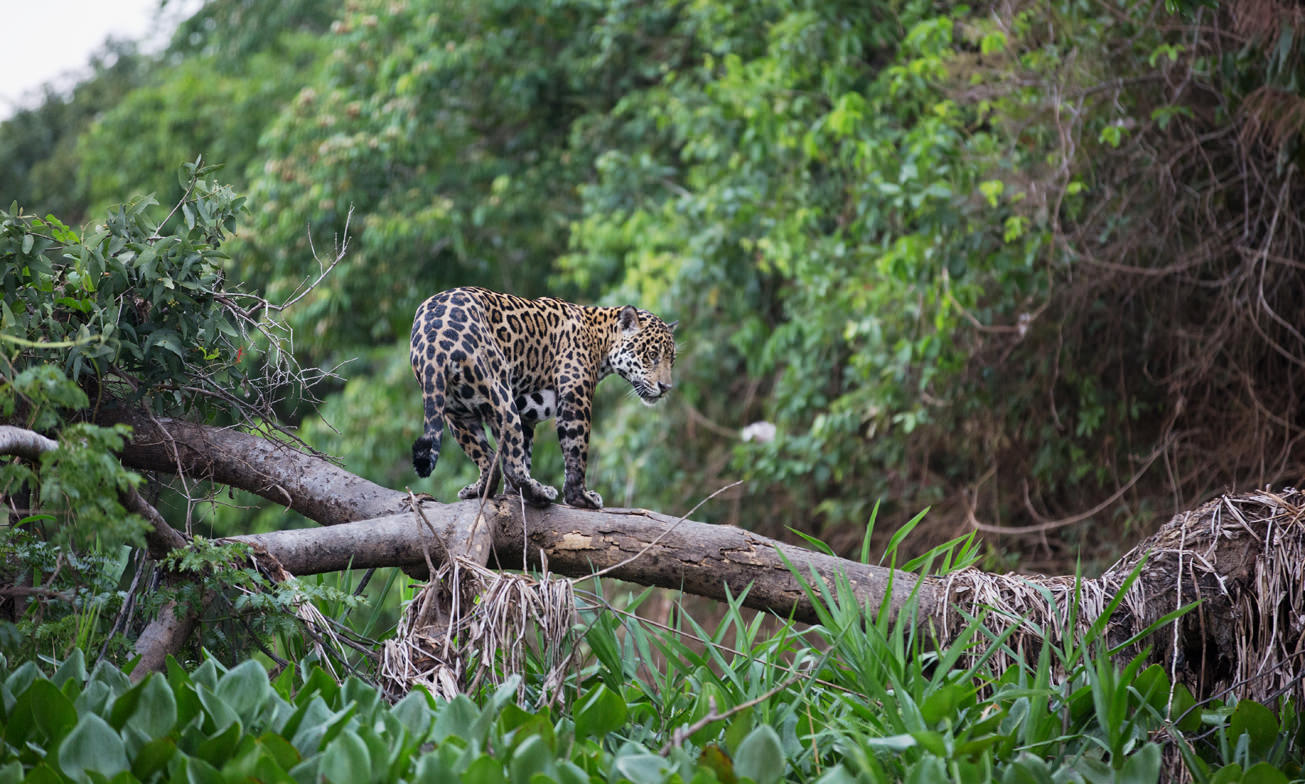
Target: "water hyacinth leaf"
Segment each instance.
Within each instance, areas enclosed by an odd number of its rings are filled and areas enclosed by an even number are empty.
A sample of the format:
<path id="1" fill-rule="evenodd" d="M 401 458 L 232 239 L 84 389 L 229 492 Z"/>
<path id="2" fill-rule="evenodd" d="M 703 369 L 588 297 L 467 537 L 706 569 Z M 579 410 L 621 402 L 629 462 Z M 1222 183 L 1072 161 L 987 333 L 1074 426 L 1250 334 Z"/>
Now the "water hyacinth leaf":
<path id="1" fill-rule="evenodd" d="M 464 784 L 507 784 L 507 779 L 503 773 L 502 764 L 491 757 L 486 755 L 482 755 L 469 765 L 463 773 L 461 779 Z"/>
<path id="2" fill-rule="evenodd" d="M 249 659 L 223 674 L 218 681 L 214 694 L 247 723 L 259 714 L 272 697 L 272 690 L 268 680 L 266 671 L 258 662 Z"/>
<path id="3" fill-rule="evenodd" d="M 738 747 L 734 755 L 734 766 L 737 774 L 752 779 L 760 784 L 770 784 L 781 779 L 787 767 L 781 741 L 777 733 L 771 726 L 764 724 L 756 727 Z"/>
<path id="4" fill-rule="evenodd" d="M 603 684 L 599 684 L 575 707 L 576 738 L 600 737 L 621 727 L 628 717 L 628 709 L 623 698 Z"/>
<path id="5" fill-rule="evenodd" d="M 328 781 L 340 784 L 372 781 L 371 759 L 366 745 L 356 733 L 346 729 L 330 742 L 322 756 L 320 774 Z"/>
<path id="6" fill-rule="evenodd" d="M 1151 784 L 1159 780 L 1161 769 L 1163 763 L 1160 745 L 1154 743 L 1147 743 L 1140 749 L 1128 756 L 1123 765 L 1119 770 L 1116 780 L 1121 784 Z"/>
<path id="7" fill-rule="evenodd" d="M 34 682 L 24 695 L 36 726 L 44 736 L 47 743 L 53 743 L 78 724 L 78 716 L 74 703 L 49 681 L 42 679 Z"/>
<path id="8" fill-rule="evenodd" d="M 441 706 L 430 729 L 432 741 L 439 743 L 451 736 L 467 738 L 471 729 L 477 722 L 480 717 L 480 711 L 466 695 L 460 694 Z"/>
<path id="9" fill-rule="evenodd" d="M 126 720 L 126 725 L 135 729 L 151 740 L 159 738 L 168 733 L 176 724 L 178 715 L 177 702 L 166 681 L 161 675 L 151 674 L 135 690 L 134 709 Z M 122 703 L 127 694 L 117 700 Z"/>
<path id="10" fill-rule="evenodd" d="M 1289 780 L 1288 776 L 1276 766 L 1268 762 L 1260 762 L 1247 769 L 1241 779 L 1242 784 L 1288 784 Z"/>
<path id="11" fill-rule="evenodd" d="M 650 753 L 634 744 L 626 744 L 617 754 L 613 762 L 616 773 L 628 779 L 634 784 L 658 784 L 664 780 L 671 764 L 668 760 L 659 755 Z"/>
<path id="12" fill-rule="evenodd" d="M 119 735 L 97 714 L 85 714 L 60 745 L 58 756 L 59 765 L 65 774 L 74 779 L 81 779 L 88 773 L 97 773 L 107 778 L 128 769 L 128 762 L 124 745 Z"/>
<path id="13" fill-rule="evenodd" d="M 546 741 L 538 735 L 532 735 L 519 745 L 512 756 L 509 766 L 511 784 L 530 784 L 532 777 L 537 774 L 542 774 L 554 779 L 556 772 L 553 753 Z"/>

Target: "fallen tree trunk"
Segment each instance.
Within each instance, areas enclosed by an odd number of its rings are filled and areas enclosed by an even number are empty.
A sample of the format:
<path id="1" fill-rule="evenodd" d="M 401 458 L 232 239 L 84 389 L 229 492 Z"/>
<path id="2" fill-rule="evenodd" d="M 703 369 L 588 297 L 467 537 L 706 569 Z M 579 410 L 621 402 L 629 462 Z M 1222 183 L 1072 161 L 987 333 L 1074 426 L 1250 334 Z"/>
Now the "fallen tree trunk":
<path id="1" fill-rule="evenodd" d="M 987 574 L 971 569 L 942 578 L 915 576 L 819 554 L 732 527 L 676 519 L 645 510 L 583 510 L 557 505 L 539 511 L 508 498 L 440 504 L 380 487 L 327 462 L 255 436 L 169 420 L 118 417 L 139 428 L 122 461 L 134 467 L 193 474 L 261 494 L 333 527 L 240 536 L 293 575 L 383 565 L 422 569 L 448 562 L 450 555 L 472 556 L 468 563 L 510 569 L 546 567 L 553 574 L 583 578 L 595 574 L 717 598 L 746 593 L 746 605 L 803 621 L 816 621 L 815 608 L 796 575 L 817 575 L 828 584 L 844 576 L 859 604 L 873 614 L 883 610 L 897 616 L 915 593 L 911 623 L 924 624 L 945 644 L 969 617 L 981 617 L 993 636 L 1014 630 L 1006 650 L 1032 655 L 1042 644 L 1081 635 L 1109 609 L 1105 637 L 1112 645 L 1126 642 L 1172 611 L 1198 600 L 1201 606 L 1149 639 L 1152 657 L 1204 697 L 1229 691 L 1261 701 L 1283 693 L 1305 700 L 1305 495 L 1294 491 L 1225 496 L 1172 519 L 1098 578 L 1077 582 L 1071 577 Z M 33 441 L 10 433 L 14 454 L 26 454 Z M 1117 607 L 1110 603 L 1128 585 Z"/>
<path id="2" fill-rule="evenodd" d="M 922 615 L 941 620 L 943 581 L 936 579 L 917 580 L 913 575 L 842 559 L 782 543 L 739 528 L 673 518 L 643 509 L 584 510 L 560 505 L 536 510 L 506 497 L 485 501 L 464 501 L 452 504 L 422 503 L 425 516 L 441 523 L 438 536 L 424 527 L 411 512 L 318 529 L 299 529 L 231 538 L 265 548 L 292 574 L 307 574 L 381 566 L 420 567 L 431 550 L 442 551 L 448 541 L 452 552 L 459 552 L 480 520 L 494 545 L 490 565 L 511 569 L 547 567 L 553 574 L 584 578 L 600 571 L 607 576 L 649 586 L 677 589 L 718 600 L 745 594 L 744 605 L 813 624 L 816 612 L 788 565 L 806 577 L 816 573 L 832 585 L 837 575 L 845 575 L 859 600 L 877 610 L 887 595 L 886 609 L 895 616 L 915 590 Z"/>

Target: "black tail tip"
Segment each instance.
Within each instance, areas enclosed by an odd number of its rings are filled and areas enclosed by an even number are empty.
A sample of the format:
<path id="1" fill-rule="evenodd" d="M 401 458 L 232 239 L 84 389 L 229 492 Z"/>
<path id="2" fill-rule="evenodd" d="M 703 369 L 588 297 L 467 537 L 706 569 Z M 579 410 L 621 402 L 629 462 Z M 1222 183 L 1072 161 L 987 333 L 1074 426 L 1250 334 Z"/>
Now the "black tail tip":
<path id="1" fill-rule="evenodd" d="M 425 478 L 431 474 L 436 464 L 437 456 L 432 450 L 433 443 L 431 438 L 421 437 L 414 442 L 412 450 L 413 454 L 413 465 L 419 477 Z"/>

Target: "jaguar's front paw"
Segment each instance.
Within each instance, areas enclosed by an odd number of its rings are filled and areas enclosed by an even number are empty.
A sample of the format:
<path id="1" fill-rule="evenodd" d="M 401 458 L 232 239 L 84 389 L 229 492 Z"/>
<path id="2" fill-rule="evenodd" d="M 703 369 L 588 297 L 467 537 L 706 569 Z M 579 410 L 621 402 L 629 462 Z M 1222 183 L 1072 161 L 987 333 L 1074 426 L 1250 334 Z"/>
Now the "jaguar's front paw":
<path id="1" fill-rule="evenodd" d="M 564 500 L 568 505 L 580 508 L 601 509 L 603 504 L 602 498 L 598 493 L 588 490 L 583 485 L 575 486 L 567 484 L 564 488 Z"/>

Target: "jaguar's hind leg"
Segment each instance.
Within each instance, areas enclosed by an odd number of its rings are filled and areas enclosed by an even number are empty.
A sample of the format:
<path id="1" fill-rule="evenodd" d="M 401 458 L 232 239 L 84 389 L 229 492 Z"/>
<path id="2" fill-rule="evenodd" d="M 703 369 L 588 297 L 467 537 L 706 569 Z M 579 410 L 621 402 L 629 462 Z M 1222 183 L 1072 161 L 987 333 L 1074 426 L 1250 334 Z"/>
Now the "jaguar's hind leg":
<path id="1" fill-rule="evenodd" d="M 541 483 L 530 476 L 530 452 L 533 442 L 533 425 L 528 426 L 523 423 L 515 402 L 504 384 L 498 383 L 491 388 L 491 404 L 493 413 L 492 428 L 500 450 L 500 461 L 510 487 L 520 490 L 526 502 L 536 506 L 547 506 L 557 498 L 557 489 Z"/>
<path id="2" fill-rule="evenodd" d="M 483 423 L 478 417 L 469 416 L 465 417 L 449 417 L 448 422 L 449 428 L 466 455 L 476 463 L 480 471 L 478 481 L 459 490 L 458 497 L 465 500 L 494 495 L 498 490 L 501 478 L 498 462 L 494 459 L 495 453 L 486 436 Z"/>

